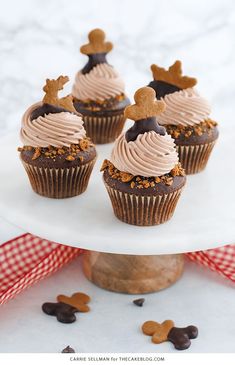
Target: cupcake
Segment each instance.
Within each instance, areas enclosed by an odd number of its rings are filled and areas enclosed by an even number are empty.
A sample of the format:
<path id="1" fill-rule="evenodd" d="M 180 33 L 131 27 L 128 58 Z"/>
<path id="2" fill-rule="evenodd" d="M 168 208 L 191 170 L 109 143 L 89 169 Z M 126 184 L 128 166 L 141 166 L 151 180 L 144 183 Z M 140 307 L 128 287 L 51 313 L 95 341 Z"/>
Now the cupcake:
<path id="1" fill-rule="evenodd" d="M 102 167 L 104 183 L 108 192 L 116 217 L 122 221 L 130 224 L 142 226 L 149 226 L 163 223 L 171 218 L 174 212 L 176 205 L 186 181 L 184 172 L 178 160 L 178 156 L 173 138 L 167 134 L 165 128 L 161 126 L 157 123 L 156 116 L 159 117 L 165 108 L 164 102 L 155 100 L 156 95 L 154 90 L 148 87 L 144 87 L 136 91 L 134 97 L 136 104 L 129 106 L 125 109 L 125 117 L 135 121 L 134 125 L 125 133 L 121 134 L 117 139 L 111 154 L 110 160 L 105 160 Z"/>
<path id="2" fill-rule="evenodd" d="M 20 136 L 24 147 L 19 148 L 20 154 L 20 158 L 26 171 L 33 190 L 40 195 L 51 198 L 66 198 L 78 195 L 85 191 L 96 159 L 96 149 L 90 139 L 86 137 L 86 132 L 83 126 L 82 116 L 78 114 L 74 108 L 71 95 L 62 98 L 58 98 L 58 91 L 63 89 L 63 85 L 69 80 L 68 77 L 61 76 L 56 80 L 46 80 L 46 84 L 43 89 L 46 93 L 42 101 L 31 106 L 23 116 Z"/>
<path id="3" fill-rule="evenodd" d="M 112 66 L 107 62 L 106 57 L 107 53 L 111 51 L 113 47 L 112 43 L 105 41 L 105 33 L 100 29 L 94 29 L 88 34 L 89 43 L 81 47 L 80 52 L 88 56 L 88 61 L 82 70 L 77 73 L 74 84 L 72 89 L 72 93 L 75 109 L 83 115 L 84 125 L 88 136 L 96 143 L 106 143 L 113 142 L 120 134 L 123 128 L 125 121 L 124 112 L 124 108 L 130 103 L 125 94 L 125 88 L 123 80 Z"/>
<path id="4" fill-rule="evenodd" d="M 155 65 L 151 66 L 154 80 L 148 86 L 152 87 L 157 92 L 157 98 L 165 102 L 166 108 L 164 112 L 159 116 L 158 120 L 159 124 L 165 127 L 167 131 L 175 140 L 180 161 L 187 174 L 192 174 L 200 172 L 206 167 L 208 160 L 219 134 L 216 122 L 209 117 L 211 110 L 210 106 L 206 99 L 199 95 L 198 91 L 194 87 L 198 81 L 194 78 L 182 76 L 181 61 L 177 61 L 166 70 Z"/>

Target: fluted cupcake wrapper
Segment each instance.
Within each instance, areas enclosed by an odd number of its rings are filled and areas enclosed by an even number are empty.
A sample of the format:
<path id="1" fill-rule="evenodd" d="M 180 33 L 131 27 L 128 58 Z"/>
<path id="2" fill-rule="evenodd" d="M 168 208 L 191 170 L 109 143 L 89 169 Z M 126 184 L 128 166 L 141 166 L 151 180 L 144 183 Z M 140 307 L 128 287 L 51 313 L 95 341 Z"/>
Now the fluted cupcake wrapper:
<path id="1" fill-rule="evenodd" d="M 126 193 L 122 192 L 111 187 L 106 184 L 105 185 L 112 203 L 113 209 L 115 214 L 117 218 L 126 223 L 134 225 L 143 226 L 149 226 L 161 224 L 165 222 L 171 218 L 173 214 L 179 198 L 183 187 L 171 193 L 165 194 L 164 195 L 148 196 Z"/>
<path id="2" fill-rule="evenodd" d="M 82 193 L 86 190 L 93 167 L 95 163 L 96 159 L 93 160 L 83 165 L 75 167 L 65 168 L 46 168 L 34 166 L 23 161 L 22 162 L 26 171 L 31 184 L 33 190 L 38 194 L 46 197 L 59 199 L 62 198 L 67 198 L 71 197 L 76 196 Z"/>
<path id="3" fill-rule="evenodd" d="M 97 144 L 101 144 L 113 142 L 120 134 L 122 132 L 124 125 L 126 119 L 125 118 L 123 112 L 119 113 L 121 114 L 110 116 L 95 116 L 83 115 L 84 127 L 86 130 L 87 136 L 90 137 L 93 142 Z"/>
<path id="4" fill-rule="evenodd" d="M 194 174 L 199 172 L 203 170 L 206 166 L 209 159 L 211 153 L 216 142 L 216 140 L 214 141 L 206 144 L 196 145 L 187 146 L 181 145 L 177 145 L 177 151 L 179 155 L 179 160 L 185 170 L 186 174 Z"/>

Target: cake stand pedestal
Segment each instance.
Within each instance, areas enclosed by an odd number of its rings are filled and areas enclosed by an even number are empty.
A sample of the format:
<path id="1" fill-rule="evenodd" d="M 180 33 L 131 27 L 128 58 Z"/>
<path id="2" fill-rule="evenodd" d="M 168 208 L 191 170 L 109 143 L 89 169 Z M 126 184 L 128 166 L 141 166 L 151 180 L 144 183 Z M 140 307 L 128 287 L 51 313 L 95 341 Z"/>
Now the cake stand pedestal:
<path id="1" fill-rule="evenodd" d="M 83 257 L 83 270 L 86 277 L 95 284 L 104 289 L 117 292 L 132 294 L 141 294 L 153 292 L 166 288 L 176 282 L 181 276 L 183 272 L 184 262 L 184 258 L 182 254 L 164 255 L 127 255 L 104 253 L 93 251 L 86 251 Z"/>
<path id="2" fill-rule="evenodd" d="M 233 184 L 229 183 L 222 189 L 228 170 L 230 182 L 235 180 L 235 172 L 233 158 L 235 147 L 233 134 L 228 128 L 223 130 L 223 138 L 219 139 L 205 171 L 195 175 L 187 177 L 187 182 L 178 203 L 173 218 L 162 225 L 150 227 L 141 227 L 129 225 L 120 221 L 114 216 L 109 198 L 102 180 L 102 175 L 99 170 L 104 159 L 110 156 L 112 144 L 98 146 L 98 159 L 92 174 L 87 191 L 79 196 L 68 199 L 50 199 L 39 196 L 33 192 L 16 150 L 19 144 L 18 135 L 9 135 L 0 140 L 0 163 L 2 171 L 0 182 L 0 216 L 12 224 L 19 227 L 24 231 L 55 242 L 88 250 L 84 255 L 84 272 L 87 278 L 99 286 L 109 290 L 128 293 L 145 293 L 165 288 L 175 282 L 181 275 L 183 271 L 183 257 L 182 253 L 208 249 L 234 243 L 235 212 L 233 198 Z"/>

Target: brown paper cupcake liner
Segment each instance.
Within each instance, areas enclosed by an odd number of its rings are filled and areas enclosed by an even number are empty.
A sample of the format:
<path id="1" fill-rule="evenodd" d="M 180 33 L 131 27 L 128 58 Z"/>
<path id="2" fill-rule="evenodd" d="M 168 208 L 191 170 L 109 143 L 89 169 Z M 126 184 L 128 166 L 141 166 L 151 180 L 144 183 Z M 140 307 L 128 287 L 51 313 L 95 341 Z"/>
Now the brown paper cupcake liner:
<path id="1" fill-rule="evenodd" d="M 38 194 L 46 197 L 59 199 L 62 198 L 67 198 L 71 197 L 76 196 L 82 193 L 86 190 L 93 167 L 96 159 L 94 159 L 86 164 L 81 166 L 66 168 L 46 168 L 34 166 L 23 161 L 22 162 L 27 173 L 33 190 Z"/>
<path id="2" fill-rule="evenodd" d="M 94 143 L 99 144 L 108 143 L 112 142 L 119 136 L 122 131 L 125 122 L 125 118 L 123 113 L 113 116 L 93 116 L 83 115 L 84 127 L 86 129 L 87 135 Z"/>
<path id="3" fill-rule="evenodd" d="M 149 226 L 161 224 L 165 222 L 171 218 L 173 214 L 182 190 L 181 188 L 171 193 L 166 194 L 162 195 L 152 196 L 144 196 L 133 194 L 125 193 L 112 188 L 106 184 L 105 185 L 112 203 L 113 208 L 114 212 L 117 218 L 126 223 L 134 225 L 143 226 Z"/>
<path id="4" fill-rule="evenodd" d="M 177 145 L 177 151 L 179 155 L 179 160 L 185 170 L 186 174 L 194 174 L 199 172 L 203 170 L 206 166 L 211 153 L 214 146 L 216 142 L 216 140 L 214 141 L 206 144 L 196 145 L 189 146 Z"/>

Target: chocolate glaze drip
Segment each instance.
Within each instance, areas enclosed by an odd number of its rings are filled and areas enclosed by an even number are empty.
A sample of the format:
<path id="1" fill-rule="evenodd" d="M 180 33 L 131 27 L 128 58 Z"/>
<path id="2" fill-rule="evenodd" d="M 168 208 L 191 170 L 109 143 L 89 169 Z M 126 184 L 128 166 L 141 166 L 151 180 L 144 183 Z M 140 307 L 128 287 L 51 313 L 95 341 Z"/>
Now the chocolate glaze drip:
<path id="1" fill-rule="evenodd" d="M 98 53 L 94 54 L 88 55 L 89 59 L 87 63 L 81 71 L 83 75 L 84 74 L 88 73 L 97 65 L 103 63 L 107 63 L 106 56 L 107 53 Z"/>
<path id="2" fill-rule="evenodd" d="M 165 82 L 164 81 L 160 81 L 154 80 L 147 85 L 155 90 L 157 99 L 161 99 L 161 97 L 163 97 L 168 94 L 174 93 L 174 92 L 182 90 L 176 86 Z"/>
<path id="3" fill-rule="evenodd" d="M 30 118 L 31 121 L 38 118 L 39 116 L 43 116 L 46 114 L 52 113 L 53 114 L 63 112 L 67 112 L 72 113 L 72 112 L 60 107 L 57 107 L 57 106 L 45 103 L 43 105 L 32 111 Z"/>
<path id="4" fill-rule="evenodd" d="M 166 133 L 166 129 L 158 124 L 156 120 L 156 117 L 150 117 L 152 118 L 143 119 L 136 121 L 133 126 L 129 129 L 127 131 L 125 135 L 125 137 L 127 141 L 128 142 L 136 140 L 139 134 L 144 134 L 145 132 L 154 131 L 159 134 L 161 135 L 165 135 Z"/>

